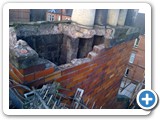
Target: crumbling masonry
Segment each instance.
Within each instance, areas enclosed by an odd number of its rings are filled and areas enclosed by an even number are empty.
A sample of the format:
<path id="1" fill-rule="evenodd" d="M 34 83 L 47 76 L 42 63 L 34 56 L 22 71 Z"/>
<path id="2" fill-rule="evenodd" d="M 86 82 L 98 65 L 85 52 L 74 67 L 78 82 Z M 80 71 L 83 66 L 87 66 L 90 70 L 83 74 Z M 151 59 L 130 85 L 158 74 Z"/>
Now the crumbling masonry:
<path id="1" fill-rule="evenodd" d="M 132 11 L 132 16 L 135 16 L 137 10 L 102 10 L 88 9 L 86 10 L 73 10 L 72 17 L 72 21 L 64 22 L 38 22 L 34 23 L 14 24 L 9 27 L 10 32 L 10 70 L 9 72 L 10 78 L 17 82 L 30 88 L 39 88 L 46 84 L 51 83 L 55 81 L 60 83 L 62 87 L 70 91 L 61 90 L 62 93 L 68 96 L 73 96 L 78 87 L 84 90 L 83 101 L 85 104 L 88 100 L 88 107 L 91 109 L 94 103 L 94 108 L 102 108 L 107 109 L 112 108 L 125 108 L 123 103 L 117 101 L 116 97 L 119 89 L 121 80 L 125 71 L 134 42 L 134 41 L 139 35 L 139 29 L 132 27 L 132 22 L 134 22 L 133 18 L 130 23 L 126 22 L 128 26 L 124 25 L 128 18 L 127 12 Z M 28 91 L 17 86 L 17 90 L 20 94 L 24 94 Z"/>

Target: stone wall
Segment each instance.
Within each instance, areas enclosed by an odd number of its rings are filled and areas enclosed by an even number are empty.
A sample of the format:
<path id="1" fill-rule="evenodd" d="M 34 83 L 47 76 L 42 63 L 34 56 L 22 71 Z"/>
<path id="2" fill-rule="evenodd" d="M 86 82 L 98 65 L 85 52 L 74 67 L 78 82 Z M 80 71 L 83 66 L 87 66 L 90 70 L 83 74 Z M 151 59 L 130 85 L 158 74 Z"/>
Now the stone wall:
<path id="1" fill-rule="evenodd" d="M 63 43 L 61 49 L 60 59 L 59 60 L 60 64 L 64 64 L 70 62 L 71 62 L 72 59 L 77 58 L 77 55 L 79 43 L 79 39 L 77 38 L 73 38 L 69 36 L 65 35 L 64 35 L 63 39 Z"/>
<path id="2" fill-rule="evenodd" d="M 71 60 L 78 57 L 78 58 L 83 57 L 83 58 L 87 56 L 88 52 L 90 52 L 91 51 L 94 44 L 91 44 L 94 42 L 90 42 L 90 38 L 92 38 L 94 36 L 95 32 L 93 29 L 89 30 L 84 28 L 79 27 L 75 25 L 68 24 L 67 22 L 58 24 L 60 23 L 56 22 L 52 23 L 48 22 L 44 22 L 40 23 L 35 23 L 23 24 L 19 24 L 13 25 L 15 29 L 16 33 L 17 39 L 22 39 L 26 41 L 29 45 L 30 46 L 38 53 L 41 58 L 47 59 L 51 61 L 57 65 L 64 64 L 70 62 L 71 62 Z M 82 44 L 79 43 L 79 39 L 81 39 L 86 46 L 81 51 Z M 91 43 L 87 45 L 87 41 Z M 81 53 L 80 54 L 80 55 L 77 54 Z M 89 50 L 88 48 L 89 46 Z"/>
<path id="3" fill-rule="evenodd" d="M 92 47 L 94 39 L 93 37 L 88 39 L 84 38 L 80 38 L 79 41 L 79 48 L 77 58 L 83 58 L 87 57 L 87 55 L 91 50 L 92 52 L 93 45 Z"/>
<path id="4" fill-rule="evenodd" d="M 57 65 L 59 65 L 59 61 L 61 50 L 61 46 L 63 42 L 63 35 L 61 34 L 57 34 L 53 35 L 43 35 L 35 36 L 21 37 L 22 39 L 26 41 L 29 45 L 30 46 L 38 53 L 41 58 L 47 59 L 51 61 Z"/>
<path id="5" fill-rule="evenodd" d="M 15 33 L 16 33 L 17 39 L 22 39 L 26 41 L 39 55 L 42 58 L 47 59 L 51 61 L 57 65 L 65 64 L 66 63 L 71 62 L 72 59 L 78 58 L 82 58 L 86 57 L 88 53 L 92 50 L 94 45 L 97 45 L 105 43 L 105 47 L 112 47 L 122 42 L 136 38 L 137 35 L 138 37 L 138 29 L 136 32 L 136 28 L 126 26 L 124 27 L 116 27 L 106 26 L 106 28 L 96 26 L 92 29 L 83 28 L 76 25 L 73 25 L 68 22 L 63 22 L 65 23 L 59 22 L 38 22 L 34 23 L 18 24 L 13 25 Z"/>

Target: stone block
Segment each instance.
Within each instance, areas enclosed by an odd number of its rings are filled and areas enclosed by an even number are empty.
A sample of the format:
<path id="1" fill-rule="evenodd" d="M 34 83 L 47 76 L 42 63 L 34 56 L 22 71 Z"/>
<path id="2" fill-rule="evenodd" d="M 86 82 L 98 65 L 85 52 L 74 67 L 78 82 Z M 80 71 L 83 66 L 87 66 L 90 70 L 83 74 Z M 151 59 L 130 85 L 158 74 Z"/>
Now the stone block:
<path id="1" fill-rule="evenodd" d="M 97 45 L 93 47 L 93 51 L 98 54 L 99 53 L 105 49 L 105 48 L 104 44 L 100 44 L 102 45 Z"/>
<path id="2" fill-rule="evenodd" d="M 121 43 L 124 42 L 137 38 L 139 34 L 139 29 L 137 28 L 125 26 L 123 27 L 120 26 L 116 27 L 107 26 L 106 31 L 105 40 L 105 44 L 106 48 L 112 47 Z"/>
<path id="3" fill-rule="evenodd" d="M 38 35 L 38 30 L 36 25 L 33 25 L 29 24 L 31 25 L 27 24 L 29 25 L 25 24 L 19 24 L 16 26 L 16 30 L 17 36 L 22 37 L 26 37 L 31 36 Z"/>
<path id="4" fill-rule="evenodd" d="M 97 55 L 98 54 L 92 51 L 90 53 L 89 51 L 87 58 L 94 59 Z"/>
<path id="5" fill-rule="evenodd" d="M 78 47 L 79 43 L 79 39 L 75 39 L 68 36 L 64 35 L 63 40 L 63 45 L 62 45 L 60 58 L 59 61 L 60 59 L 60 64 L 69 63 L 72 59 L 77 58 Z"/>
<path id="6" fill-rule="evenodd" d="M 9 48 L 12 49 L 10 48 L 14 49 L 12 48 L 16 45 L 17 39 L 16 32 L 14 28 L 12 27 L 10 27 L 9 30 Z"/>
<path id="7" fill-rule="evenodd" d="M 75 66 L 88 62 L 90 62 L 90 59 L 88 58 L 84 58 L 82 59 L 75 59 L 71 60 L 71 63 Z"/>
<path id="8" fill-rule="evenodd" d="M 80 38 L 79 41 L 79 48 L 77 57 L 79 58 L 83 58 L 86 57 L 89 52 L 92 51 L 93 39 L 93 38 L 88 39 Z"/>
<path id="9" fill-rule="evenodd" d="M 26 42 L 22 40 L 19 40 L 14 47 L 14 49 L 10 50 L 10 61 L 16 68 L 20 69 L 24 69 L 31 66 L 35 65 L 37 61 L 36 60 L 38 59 L 38 55 L 32 48 L 28 46 Z"/>

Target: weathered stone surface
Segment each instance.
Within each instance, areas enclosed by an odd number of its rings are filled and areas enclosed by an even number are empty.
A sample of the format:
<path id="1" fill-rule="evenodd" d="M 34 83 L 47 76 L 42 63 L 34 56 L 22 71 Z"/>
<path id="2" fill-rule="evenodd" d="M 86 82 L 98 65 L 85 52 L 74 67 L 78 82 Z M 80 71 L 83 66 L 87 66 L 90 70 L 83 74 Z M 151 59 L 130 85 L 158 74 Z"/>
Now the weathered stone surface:
<path id="1" fill-rule="evenodd" d="M 95 25 L 106 26 L 107 15 L 108 11 L 107 9 L 97 9 L 96 12 L 94 25 L 95 23 Z"/>
<path id="2" fill-rule="evenodd" d="M 128 9 L 120 9 L 118 20 L 118 23 L 116 23 L 120 26 L 124 26 L 127 14 Z"/>
<path id="3" fill-rule="evenodd" d="M 16 30 L 17 36 L 22 37 L 35 36 L 44 35 L 55 34 L 59 34 L 61 33 L 60 29 L 59 29 L 57 24 L 51 23 L 45 23 L 41 22 L 43 23 L 39 22 L 41 23 L 35 22 L 37 23 L 20 24 L 17 24 L 16 26 Z"/>
<path id="4" fill-rule="evenodd" d="M 64 64 L 57 67 L 62 70 L 62 69 L 66 69 L 71 67 L 74 66 L 70 63 L 66 63 L 68 64 Z"/>
<path id="5" fill-rule="evenodd" d="M 71 63 L 76 66 L 77 65 L 79 65 L 83 63 L 90 62 L 92 60 L 88 58 L 81 58 L 79 59 L 75 59 L 71 60 Z"/>
<path id="6" fill-rule="evenodd" d="M 136 18 L 138 14 L 139 9 L 128 9 L 127 16 L 126 15 L 125 25 L 130 26 L 134 26 L 136 19 Z"/>
<path id="7" fill-rule="evenodd" d="M 92 59 L 94 59 L 98 54 L 96 52 L 92 51 L 88 53 L 87 58 Z"/>
<path id="8" fill-rule="evenodd" d="M 79 43 L 79 39 L 75 39 L 68 36 L 64 35 L 63 39 L 63 43 L 61 49 L 61 53 L 59 61 L 60 61 L 60 64 L 64 64 L 70 62 L 72 59 L 77 58 L 78 47 Z"/>
<path id="9" fill-rule="evenodd" d="M 15 29 L 12 27 L 10 27 L 9 30 L 9 47 L 10 49 L 14 47 L 17 41 L 17 38 Z"/>
<path id="10" fill-rule="evenodd" d="M 61 34 L 62 31 L 60 31 L 58 25 L 53 24 L 47 25 L 49 24 L 40 24 L 39 29 L 38 27 L 38 31 L 41 35 L 52 34 Z"/>
<path id="11" fill-rule="evenodd" d="M 128 41 L 129 40 L 138 38 L 138 37 L 140 34 L 140 29 L 135 27 L 129 27 L 129 28 L 126 34 L 126 39 L 124 40 Z"/>
<path id="12" fill-rule="evenodd" d="M 106 29 L 105 40 L 105 44 L 106 48 L 111 47 L 112 47 L 118 44 L 126 41 L 131 40 L 138 37 L 139 35 L 139 29 L 137 28 L 126 26 L 120 27 L 122 26 L 115 27 L 107 26 Z"/>
<path id="13" fill-rule="evenodd" d="M 74 38 L 79 38 L 77 37 L 85 38 L 89 38 L 93 37 L 96 33 L 94 29 L 89 29 L 81 27 L 80 27 L 76 24 L 72 25 L 74 24 L 62 23 L 55 23 L 57 24 L 48 22 L 47 23 L 43 22 L 44 23 L 36 23 L 20 24 L 16 24 L 15 31 L 16 29 L 16 33 L 19 38 L 22 38 L 31 36 L 35 36 L 55 34 L 64 34 Z M 98 34 L 104 34 L 104 31 L 101 32 L 103 33 L 98 32 Z"/>
<path id="14" fill-rule="evenodd" d="M 45 35 L 35 36 L 31 36 L 24 38 L 27 43 L 38 53 L 41 58 L 47 59 L 58 65 L 59 65 L 59 60 L 61 48 L 61 46 L 63 42 L 63 35 L 61 34 L 52 34 L 50 35 Z"/>
<path id="15" fill-rule="evenodd" d="M 35 62 L 38 58 L 38 54 L 29 46 L 28 45 L 25 41 L 21 40 L 19 40 L 14 47 L 14 49 L 10 50 L 10 62 L 17 68 L 23 69 L 24 68 L 28 68 L 26 67 L 31 66 L 35 64 Z"/>
<path id="16" fill-rule="evenodd" d="M 24 75 L 34 72 L 38 71 L 36 70 L 38 69 L 42 69 L 46 70 L 44 69 L 54 68 L 54 71 L 58 70 L 58 67 L 53 63 L 46 59 L 43 59 L 39 58 L 38 54 L 29 46 L 28 45 L 25 41 L 21 40 L 18 40 L 16 44 L 12 50 L 10 50 L 10 63 L 16 68 L 14 69 L 21 70 L 25 71 L 25 73 L 20 73 Z M 43 66 L 45 67 L 42 67 Z"/>
<path id="17" fill-rule="evenodd" d="M 92 52 L 93 38 L 85 39 L 87 38 L 80 38 L 79 41 L 79 48 L 77 57 L 80 58 L 88 57 L 87 56 L 87 55 L 91 50 Z"/>
<path id="18" fill-rule="evenodd" d="M 105 47 L 108 48 L 112 47 L 122 42 L 124 42 L 132 39 L 137 37 L 139 34 L 138 35 L 138 30 L 139 29 L 126 26 L 123 27 L 119 26 L 106 26 L 106 28 L 102 26 L 95 25 L 94 28 L 90 29 L 81 27 L 76 24 L 73 24 L 61 22 L 58 23 L 44 22 L 37 23 L 21 24 L 16 24 L 15 28 L 16 34 L 18 39 L 25 39 L 30 46 L 35 50 L 37 51 L 40 57 L 50 60 L 56 64 L 58 65 L 67 63 L 71 61 L 73 59 L 79 57 L 77 58 L 82 58 L 86 57 L 89 52 L 91 51 L 93 46 L 96 45 L 100 44 L 105 43 Z M 77 57 L 77 53 L 78 51 L 78 55 Z M 80 43 L 79 41 L 80 38 Z"/>
<path id="19" fill-rule="evenodd" d="M 98 44 L 100 45 L 96 45 L 93 47 L 93 51 L 98 54 L 99 53 L 103 51 L 104 49 L 105 51 L 105 47 L 104 44 Z"/>
<path id="20" fill-rule="evenodd" d="M 95 35 L 100 36 L 104 36 L 105 34 L 105 29 L 106 31 L 105 26 L 100 26 L 96 25 L 95 24 L 94 29 L 96 33 Z"/>
<path id="21" fill-rule="evenodd" d="M 59 24 L 59 29 L 61 29 L 63 34 L 67 35 L 73 38 L 89 38 L 93 37 L 96 33 L 94 29 L 89 29 L 81 27 L 80 27 L 77 25 L 69 24 L 71 25 L 67 24 Z"/>
<path id="22" fill-rule="evenodd" d="M 77 38 L 91 38 L 95 35 L 100 36 L 107 36 L 106 32 L 109 28 L 112 31 L 111 34 L 106 38 L 110 37 L 112 37 L 111 38 L 115 36 L 114 34 L 117 34 L 125 32 L 123 30 L 128 28 L 125 25 L 124 28 L 123 28 L 119 26 L 116 27 L 106 26 L 106 28 L 105 28 L 101 26 L 95 25 L 93 29 L 89 29 L 81 27 L 75 24 L 61 23 L 53 24 L 55 23 L 38 23 L 34 24 L 19 24 L 17 25 L 15 31 L 16 29 L 17 37 L 20 38 L 25 38 L 31 36 L 36 36 L 49 35 L 64 34 L 71 37 L 76 39 Z M 118 31 L 119 33 L 116 32 Z"/>
<path id="23" fill-rule="evenodd" d="M 143 35 L 145 34 L 145 13 L 138 13 L 138 14 L 135 21 L 135 25 L 133 26 L 140 28 L 140 34 Z"/>
<path id="24" fill-rule="evenodd" d="M 99 36 L 95 35 L 93 41 L 93 46 L 96 45 L 103 44 L 105 39 L 105 37 L 103 36 Z"/>
<path id="25" fill-rule="evenodd" d="M 81 26 L 86 27 L 93 27 L 95 16 L 95 14 L 96 10 L 94 9 L 74 9 L 72 13 L 72 17 L 71 18 L 73 22 L 77 23 Z"/>
<path id="26" fill-rule="evenodd" d="M 107 20 L 107 24 L 113 26 L 117 26 L 118 19 L 119 15 L 119 9 L 109 9 L 108 12 Z"/>

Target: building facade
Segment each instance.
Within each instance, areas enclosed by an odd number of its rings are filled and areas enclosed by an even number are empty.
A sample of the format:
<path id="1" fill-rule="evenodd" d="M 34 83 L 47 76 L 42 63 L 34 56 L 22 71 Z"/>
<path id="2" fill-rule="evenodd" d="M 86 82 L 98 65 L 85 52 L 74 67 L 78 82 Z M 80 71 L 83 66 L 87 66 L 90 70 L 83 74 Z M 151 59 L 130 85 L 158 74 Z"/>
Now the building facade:
<path id="1" fill-rule="evenodd" d="M 30 20 L 30 10 L 28 9 L 10 9 L 9 12 L 9 20 L 10 24 L 12 22 L 29 22 Z"/>
<path id="2" fill-rule="evenodd" d="M 129 105 L 129 107 L 133 107 L 132 108 L 137 106 L 136 100 L 136 96 L 139 91 L 145 87 L 145 37 L 144 35 L 140 35 L 137 39 L 136 37 L 130 56 L 128 63 L 128 64 L 124 73 L 124 78 L 123 76 L 119 91 L 118 96 L 119 94 L 119 98 L 124 98 L 128 99 Z"/>
<path id="3" fill-rule="evenodd" d="M 71 16 L 72 10 L 68 9 L 70 10 L 66 9 L 50 9 L 52 10 L 48 10 L 46 13 L 46 21 L 59 21 L 64 20 L 62 21 L 67 20 L 65 21 L 70 20 L 71 20 Z"/>

